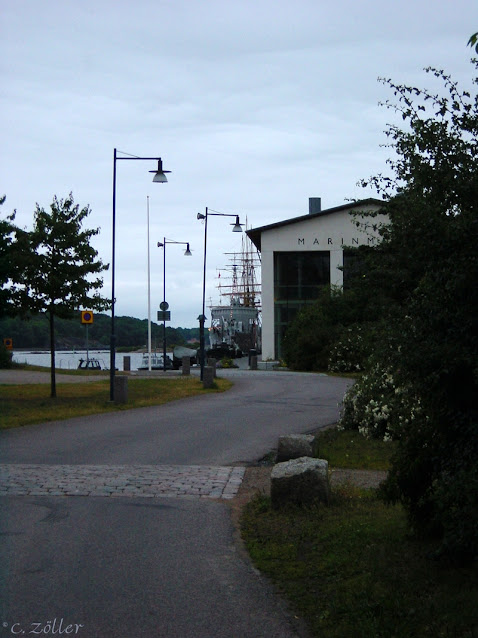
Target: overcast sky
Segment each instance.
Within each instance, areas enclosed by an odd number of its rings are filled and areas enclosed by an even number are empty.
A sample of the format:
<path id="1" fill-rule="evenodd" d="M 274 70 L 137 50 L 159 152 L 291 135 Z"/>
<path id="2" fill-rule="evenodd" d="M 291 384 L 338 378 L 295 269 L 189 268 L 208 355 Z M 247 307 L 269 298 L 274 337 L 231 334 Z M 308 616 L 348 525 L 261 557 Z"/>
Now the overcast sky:
<path id="1" fill-rule="evenodd" d="M 162 157 L 164 168 L 172 171 L 167 184 L 152 184 L 150 173 L 156 162 L 117 161 L 116 276 L 116 314 L 147 318 L 147 196 L 150 202 L 151 302 L 153 321 L 163 295 L 163 254 L 156 242 L 166 239 L 190 242 L 193 257 L 184 257 L 182 246 L 166 245 L 166 295 L 172 314 L 171 326 L 195 327 L 201 310 L 204 237 L 204 224 L 195 218 L 206 206 L 218 212 L 239 214 L 241 222 L 256 227 L 308 213 L 308 197 L 322 197 L 322 209 L 340 205 L 349 199 L 376 195 L 357 186 L 358 179 L 386 170 L 385 127 L 394 115 L 377 103 L 393 96 L 377 77 L 423 86 L 429 81 L 422 69 L 428 65 L 446 69 L 466 89 L 472 85 L 471 49 L 465 44 L 478 27 L 477 0 L 334 0 L 134 0 L 0 0 L 1 130 L 0 194 L 8 196 L 1 214 L 17 209 L 17 224 L 31 229 L 36 202 L 46 209 L 55 195 L 62 199 L 72 190 L 76 202 L 92 209 L 85 226 L 102 230 L 93 243 L 104 263 L 111 262 L 113 149 L 142 157 Z M 229 262 L 224 253 L 241 250 L 241 235 L 230 232 L 232 219 L 210 216 L 208 223 L 207 301 L 218 302 L 217 273 Z M 111 271 L 105 272 L 104 296 L 111 295 Z"/>

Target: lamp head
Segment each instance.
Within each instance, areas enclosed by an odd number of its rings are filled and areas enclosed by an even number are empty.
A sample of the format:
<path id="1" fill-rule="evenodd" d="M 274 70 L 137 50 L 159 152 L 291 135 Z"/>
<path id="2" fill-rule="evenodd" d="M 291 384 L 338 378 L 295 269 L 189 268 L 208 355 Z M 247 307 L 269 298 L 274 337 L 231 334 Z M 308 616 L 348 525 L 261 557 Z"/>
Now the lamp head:
<path id="1" fill-rule="evenodd" d="M 205 219 L 206 217 L 205 215 L 201 213 L 197 213 L 197 219 L 200 220 Z"/>
<path id="2" fill-rule="evenodd" d="M 150 173 L 154 173 L 153 182 L 158 183 L 165 183 L 168 181 L 166 175 L 166 173 L 170 173 L 172 171 L 163 170 L 161 157 L 158 160 L 158 167 L 156 171 L 149 171 Z"/>
<path id="3" fill-rule="evenodd" d="M 239 216 L 236 216 L 236 221 L 234 225 L 233 226 L 232 232 L 242 232 L 241 224 L 239 222 Z"/>
<path id="4" fill-rule="evenodd" d="M 192 254 L 190 250 L 189 243 L 187 243 L 187 247 L 184 253 L 185 256 L 192 256 Z"/>

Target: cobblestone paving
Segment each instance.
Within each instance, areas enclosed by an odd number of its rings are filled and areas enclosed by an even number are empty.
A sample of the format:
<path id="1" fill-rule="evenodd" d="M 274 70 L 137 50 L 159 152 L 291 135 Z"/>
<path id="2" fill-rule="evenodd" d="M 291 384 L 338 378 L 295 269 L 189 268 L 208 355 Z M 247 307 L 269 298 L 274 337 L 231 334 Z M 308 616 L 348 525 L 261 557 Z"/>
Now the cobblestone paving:
<path id="1" fill-rule="evenodd" d="M 44 465 L 22 464 L 2 464 L 0 468 L 0 495 L 98 496 L 111 497 L 143 497 L 147 498 L 168 497 L 208 498 L 231 499 L 236 495 L 244 475 L 245 467 L 200 466 L 154 465 L 128 465 L 114 466 L 92 465 Z"/>

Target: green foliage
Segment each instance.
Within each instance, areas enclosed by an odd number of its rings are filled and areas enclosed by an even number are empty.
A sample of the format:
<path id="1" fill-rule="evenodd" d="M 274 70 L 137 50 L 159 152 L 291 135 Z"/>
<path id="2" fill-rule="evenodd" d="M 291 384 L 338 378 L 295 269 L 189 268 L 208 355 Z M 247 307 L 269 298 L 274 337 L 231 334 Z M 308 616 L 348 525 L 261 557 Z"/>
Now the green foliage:
<path id="1" fill-rule="evenodd" d="M 98 234 L 99 230 L 83 229 L 83 222 L 90 212 L 88 205 L 80 210 L 71 193 L 65 200 L 59 200 L 55 196 L 48 212 L 36 205 L 33 230 L 28 232 L 17 233 L 17 243 L 20 247 L 21 260 L 18 265 L 19 297 L 21 310 L 25 313 L 47 313 L 49 320 L 49 336 L 51 356 L 51 396 L 56 397 L 55 366 L 55 318 L 71 318 L 80 307 L 92 310 L 102 310 L 110 305 L 109 301 L 101 297 L 98 291 L 102 288 L 103 283 L 99 274 L 108 268 L 97 257 L 97 252 L 90 244 L 91 238 Z"/>
<path id="2" fill-rule="evenodd" d="M 81 209 L 74 201 L 71 193 L 65 200 L 59 200 L 55 196 L 48 212 L 37 204 L 34 216 L 34 225 L 29 237 L 29 246 L 28 263 L 24 273 L 23 282 L 29 312 L 47 312 L 58 317 L 69 318 L 81 307 L 93 310 L 101 310 L 109 307 L 109 301 L 101 297 L 98 292 L 103 287 L 103 281 L 99 274 L 109 267 L 97 258 L 98 253 L 90 244 L 91 238 L 98 234 L 99 230 L 83 229 L 83 223 L 92 210 L 87 206 Z"/>
<path id="3" fill-rule="evenodd" d="M 9 254 L 9 250 L 11 245 L 13 229 L 11 216 L 6 219 L 0 219 L 0 305 L 0 316 L 5 314 L 10 303 L 11 297 L 11 292 L 6 285 L 9 281 L 11 277 L 11 272 Z M 0 206 L 4 204 L 6 197 L 2 196 L 0 199 Z"/>
<path id="4" fill-rule="evenodd" d="M 23 239 L 26 234 L 14 225 L 15 211 L 4 219 L 0 219 L 0 317 L 14 314 L 18 312 L 18 292 L 17 285 L 21 279 L 21 270 L 24 260 Z M 0 207 L 5 203 L 6 195 L 0 198 Z"/>
<path id="5" fill-rule="evenodd" d="M 303 307 L 288 327 L 283 343 L 283 351 L 284 359 L 288 367 L 294 370 L 314 371 L 327 369 L 331 358 L 333 362 L 332 370 L 355 371 L 361 368 L 364 360 L 369 354 L 370 340 L 363 326 L 358 327 L 356 322 L 363 321 L 365 304 L 364 299 L 358 297 L 357 292 L 353 290 L 344 292 L 339 288 L 324 287 L 317 301 Z M 345 342 L 350 336 L 350 331 L 364 335 L 362 342 L 354 341 L 354 353 L 351 348 L 345 356 Z"/>
<path id="6" fill-rule="evenodd" d="M 337 341 L 331 344 L 329 349 L 328 368 L 331 372 L 357 372 L 363 370 L 371 353 L 374 349 L 374 344 L 377 334 L 374 324 L 369 322 L 355 323 L 347 327 L 343 327 L 339 333 Z"/>
<path id="7" fill-rule="evenodd" d="M 301 370 L 310 371 L 325 370 L 327 366 L 329 351 L 331 343 L 337 335 L 337 327 L 332 324 L 327 315 L 326 308 L 318 301 L 314 304 L 305 306 L 297 315 L 294 321 L 289 325 L 283 341 L 283 357 L 288 367 L 293 370 Z"/>
<path id="8" fill-rule="evenodd" d="M 6 348 L 3 344 L 0 344 L 0 369 L 4 369 L 9 368 L 12 366 L 12 352 Z"/>
<path id="9" fill-rule="evenodd" d="M 397 155 L 389 162 L 395 177 L 376 176 L 369 181 L 386 200 L 390 224 L 381 230 L 382 241 L 379 247 L 367 252 L 368 268 L 364 283 L 379 299 L 389 299 L 383 308 L 383 327 L 369 371 L 346 400 L 343 421 L 379 435 L 390 434 L 400 439 L 384 493 L 389 500 L 399 500 L 405 505 L 412 527 L 420 534 L 438 535 L 442 550 L 461 560 L 478 556 L 478 526 L 476 516 L 478 437 L 478 288 L 478 257 L 476 251 L 478 240 L 478 97 L 466 91 L 459 92 L 456 84 L 440 70 L 428 69 L 428 73 L 445 86 L 444 96 L 385 81 L 395 94 L 397 104 L 386 103 L 387 107 L 395 110 L 409 126 L 405 131 L 392 124 L 386 132 Z M 378 386 L 384 372 L 391 376 L 386 392 Z"/>
<path id="10" fill-rule="evenodd" d="M 228 357 L 223 357 L 220 362 L 222 368 L 233 368 L 237 367 L 237 366 L 232 359 Z"/>
<path id="11" fill-rule="evenodd" d="M 342 425 L 372 438 L 400 440 L 384 492 L 389 500 L 403 502 L 413 529 L 421 534 L 437 534 L 444 550 L 461 559 L 478 555 L 477 493 L 478 421 L 478 252 L 478 94 L 462 90 L 442 71 L 428 68 L 429 81 L 440 86 L 439 92 L 396 84 L 389 80 L 381 80 L 394 92 L 394 101 L 384 103 L 404 122 L 404 128 L 391 123 L 386 132 L 393 153 L 388 163 L 392 176 L 378 175 L 362 182 L 363 186 L 374 186 L 383 201 L 389 223 L 377 228 L 382 241 L 376 246 L 365 246 L 355 250 L 360 266 L 343 294 L 325 291 L 318 303 L 303 310 L 287 332 L 284 351 L 289 368 L 312 370 L 327 368 L 340 371 L 365 369 L 365 373 L 345 397 Z M 369 214 L 357 222 L 366 226 L 376 222 Z M 478 61 L 471 62 L 476 72 Z"/>
<path id="12" fill-rule="evenodd" d="M 467 46 L 474 47 L 476 52 L 477 54 L 478 52 L 478 32 L 471 36 L 467 44 L 469 45 Z"/>
<path id="13" fill-rule="evenodd" d="M 426 419 L 421 401 L 414 390 L 414 386 L 409 383 L 403 386 L 398 386 L 391 370 L 385 368 L 379 363 L 375 362 L 368 369 L 346 393 L 344 397 L 342 414 L 340 420 L 340 427 L 346 430 L 356 430 L 366 438 L 386 441 L 397 440 L 403 436 L 404 426 L 411 424 L 413 428 L 418 418 Z"/>

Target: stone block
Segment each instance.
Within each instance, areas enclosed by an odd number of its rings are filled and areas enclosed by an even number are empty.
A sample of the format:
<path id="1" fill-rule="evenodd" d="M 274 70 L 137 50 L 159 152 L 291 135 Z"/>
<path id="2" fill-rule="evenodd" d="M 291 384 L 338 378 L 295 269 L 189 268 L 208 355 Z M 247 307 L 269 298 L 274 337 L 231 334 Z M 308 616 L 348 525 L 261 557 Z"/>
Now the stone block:
<path id="1" fill-rule="evenodd" d="M 317 454 L 317 447 L 315 435 L 294 434 L 279 437 L 278 445 L 277 462 L 281 462 L 302 457 L 315 457 Z"/>
<path id="2" fill-rule="evenodd" d="M 182 376 L 186 376 L 190 375 L 190 368 L 191 366 L 190 361 L 190 357 L 188 356 L 183 356 L 182 359 Z"/>
<path id="3" fill-rule="evenodd" d="M 214 384 L 214 371 L 212 367 L 210 366 L 205 366 L 203 370 L 203 388 L 207 389 L 208 388 L 212 388 Z"/>
<path id="4" fill-rule="evenodd" d="M 329 504 L 330 492 L 328 469 L 328 461 L 306 457 L 296 459 L 276 464 L 271 473 L 271 499 L 274 509 L 288 504 L 305 505 L 311 505 L 319 503 Z"/>

